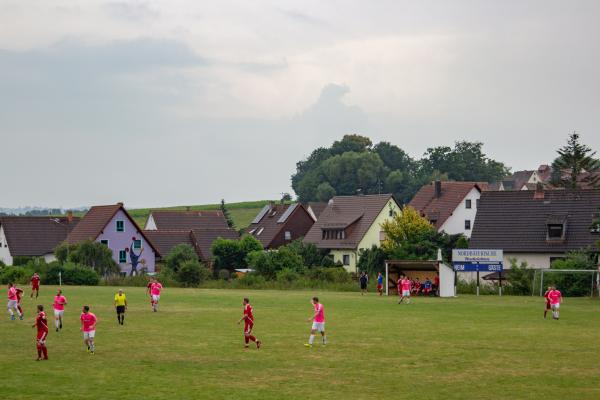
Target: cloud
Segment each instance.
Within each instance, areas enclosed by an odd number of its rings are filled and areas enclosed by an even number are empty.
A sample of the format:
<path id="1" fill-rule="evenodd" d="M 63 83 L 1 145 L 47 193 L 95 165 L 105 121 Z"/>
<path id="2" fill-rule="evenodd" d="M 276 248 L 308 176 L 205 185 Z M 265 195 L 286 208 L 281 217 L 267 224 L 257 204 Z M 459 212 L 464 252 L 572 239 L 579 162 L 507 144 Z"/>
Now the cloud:
<path id="1" fill-rule="evenodd" d="M 110 2 L 104 5 L 105 11 L 111 16 L 115 18 L 128 20 L 131 21 L 139 21 L 149 19 L 158 18 L 160 14 L 158 10 L 152 7 L 148 2 L 142 1 L 131 1 L 127 2 Z"/>

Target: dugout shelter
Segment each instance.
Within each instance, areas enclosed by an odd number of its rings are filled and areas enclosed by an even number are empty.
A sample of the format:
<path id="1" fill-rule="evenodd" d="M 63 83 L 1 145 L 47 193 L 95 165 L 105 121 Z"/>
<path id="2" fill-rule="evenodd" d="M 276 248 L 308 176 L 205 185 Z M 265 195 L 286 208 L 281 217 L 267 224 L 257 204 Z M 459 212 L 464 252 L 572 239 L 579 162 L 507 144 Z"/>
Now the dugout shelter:
<path id="1" fill-rule="evenodd" d="M 452 268 L 439 261 L 422 261 L 400 260 L 385 260 L 386 295 L 393 294 L 398 295 L 396 283 L 400 275 L 404 274 L 413 280 L 417 278 L 423 283 L 427 277 L 433 282 L 436 275 L 439 275 L 439 297 L 453 297 L 455 294 L 455 274 Z"/>

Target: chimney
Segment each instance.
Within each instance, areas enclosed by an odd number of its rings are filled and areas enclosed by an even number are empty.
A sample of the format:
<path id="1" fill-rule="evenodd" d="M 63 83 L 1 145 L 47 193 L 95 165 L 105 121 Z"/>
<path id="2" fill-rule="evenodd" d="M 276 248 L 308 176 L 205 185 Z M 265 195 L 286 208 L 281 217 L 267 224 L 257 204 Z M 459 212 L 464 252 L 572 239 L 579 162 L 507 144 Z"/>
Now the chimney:
<path id="1" fill-rule="evenodd" d="M 435 196 L 436 198 L 440 198 L 442 194 L 442 184 L 440 180 L 436 180 L 434 183 L 434 189 Z"/>
<path id="2" fill-rule="evenodd" d="M 544 186 L 542 182 L 538 182 L 536 186 L 536 189 L 533 198 L 535 200 L 544 200 L 545 196 L 544 190 Z"/>
<path id="3" fill-rule="evenodd" d="M 73 222 L 73 213 L 70 209 L 68 212 L 67 210 L 67 223 L 69 223 L 69 224 Z"/>
<path id="4" fill-rule="evenodd" d="M 119 202 L 116 204 L 122 207 L 124 206 L 124 203 L 123 202 Z"/>

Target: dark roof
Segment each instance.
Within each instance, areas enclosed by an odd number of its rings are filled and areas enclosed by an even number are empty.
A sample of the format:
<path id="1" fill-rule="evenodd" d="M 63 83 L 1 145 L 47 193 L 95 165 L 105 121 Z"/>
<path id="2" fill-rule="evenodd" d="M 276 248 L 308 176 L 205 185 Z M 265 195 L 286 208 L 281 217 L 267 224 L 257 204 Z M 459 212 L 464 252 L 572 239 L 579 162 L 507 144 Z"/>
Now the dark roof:
<path id="1" fill-rule="evenodd" d="M 558 190 L 541 192 L 525 191 L 483 192 L 481 198 L 470 241 L 470 247 L 477 249 L 502 249 L 507 252 L 548 253 L 556 252 L 560 253 L 595 245 L 600 237 L 589 232 L 592 222 L 600 207 L 600 190 Z M 566 222 L 566 236 L 564 241 L 547 241 L 547 223 L 560 223 L 562 220 Z"/>
<path id="2" fill-rule="evenodd" d="M 66 239 L 68 235 L 79 222 L 81 218 L 73 217 L 70 223 L 67 217 L 50 217 L 46 216 L 42 217 L 34 216 L 8 216 L 4 217 L 0 217 L 0 226 L 3 227 L 8 244 L 11 256 L 40 256 L 54 252 L 55 247 Z"/>
<path id="3" fill-rule="evenodd" d="M 472 189 L 475 188 L 481 192 L 483 187 L 487 187 L 487 183 L 473 182 L 447 182 L 445 181 L 441 183 L 441 196 L 436 197 L 435 190 L 435 183 L 431 183 L 422 187 L 413 198 L 408 205 L 416 209 L 422 215 L 426 216 L 430 221 L 435 222 L 436 229 L 439 229 L 453 213 Z"/>
<path id="4" fill-rule="evenodd" d="M 353 249 L 357 248 L 360 242 L 388 201 L 394 197 L 390 194 L 382 194 L 380 195 L 336 196 L 331 199 L 326 208 L 321 214 L 319 218 L 308 232 L 304 240 L 309 243 L 314 243 L 317 247 L 327 249 Z M 322 239 L 322 232 L 329 229 L 346 229 L 346 239 Z"/>
<path id="5" fill-rule="evenodd" d="M 205 229 L 195 229 L 191 231 L 192 240 L 199 253 L 200 258 L 205 261 L 212 259 L 212 253 L 211 248 L 214 241 L 218 238 L 237 240 L 239 236 L 238 232 L 230 228 L 216 228 L 214 229 L 209 228 Z"/>
<path id="6" fill-rule="evenodd" d="M 216 210 L 202 211 L 173 211 L 155 210 L 150 213 L 155 223 L 158 230 L 166 229 L 171 230 L 187 230 L 207 228 L 228 228 L 227 220 L 221 211 Z"/>
<path id="7" fill-rule="evenodd" d="M 310 215 L 303 205 L 299 203 L 295 203 L 293 204 L 271 204 L 264 207 L 247 229 L 246 232 L 252 235 L 261 242 L 264 248 L 269 248 L 273 241 L 286 225 L 287 222 L 298 212 L 302 211 Z M 294 207 L 293 210 L 288 211 L 289 207 Z M 284 220 L 281 218 L 286 217 Z"/>
<path id="8" fill-rule="evenodd" d="M 306 206 L 307 210 L 310 206 L 310 208 L 313 212 L 316 219 L 318 219 L 321 213 L 324 211 L 327 206 L 327 202 L 308 202 Z"/>
<path id="9" fill-rule="evenodd" d="M 151 246 L 155 253 L 160 254 L 152 242 L 144 235 L 144 231 L 139 227 L 135 221 L 129 214 L 124 207 L 122 203 L 118 203 L 114 205 L 104 205 L 91 207 L 81 220 L 68 236 L 67 241 L 72 244 L 76 244 L 88 240 L 95 240 L 118 212 L 121 209 L 130 221 Z"/>
<path id="10" fill-rule="evenodd" d="M 144 230 L 143 232 L 147 239 L 153 244 L 160 254 L 164 257 L 172 250 L 172 248 L 180 244 L 188 244 L 194 248 L 194 245 L 191 236 L 191 231 L 187 230 Z"/>

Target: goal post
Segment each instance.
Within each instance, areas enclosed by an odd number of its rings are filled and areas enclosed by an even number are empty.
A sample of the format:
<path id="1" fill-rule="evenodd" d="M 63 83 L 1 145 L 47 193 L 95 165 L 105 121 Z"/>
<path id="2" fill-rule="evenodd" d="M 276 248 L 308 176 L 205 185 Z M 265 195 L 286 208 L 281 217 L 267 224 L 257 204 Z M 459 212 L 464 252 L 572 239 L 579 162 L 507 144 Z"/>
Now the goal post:
<path id="1" fill-rule="evenodd" d="M 587 281 L 590 289 L 590 297 L 594 297 L 594 291 L 598 286 L 600 282 L 600 270 L 596 269 L 555 269 L 548 268 L 544 269 L 540 269 L 539 295 L 543 297 L 544 289 L 544 281 L 548 282 L 552 279 L 547 279 L 551 276 L 555 274 L 586 274 L 590 276 L 589 280 Z M 585 280 L 583 278 L 577 283 L 582 285 L 585 284 Z M 533 283 L 536 284 L 536 273 L 534 273 Z"/>

